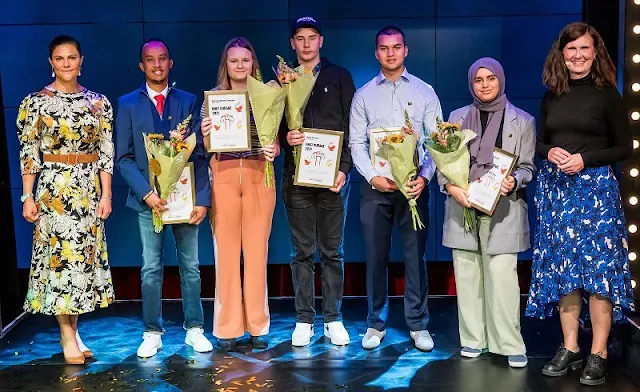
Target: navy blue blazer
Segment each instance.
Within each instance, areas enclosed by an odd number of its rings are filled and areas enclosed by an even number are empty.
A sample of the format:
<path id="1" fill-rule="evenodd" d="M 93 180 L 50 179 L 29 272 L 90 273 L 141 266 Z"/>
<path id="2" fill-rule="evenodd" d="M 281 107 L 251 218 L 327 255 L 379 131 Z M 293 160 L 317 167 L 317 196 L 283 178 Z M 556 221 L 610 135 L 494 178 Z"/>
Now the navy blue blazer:
<path id="1" fill-rule="evenodd" d="M 116 137 L 116 164 L 129 189 L 126 206 L 138 211 L 144 211 L 149 209 L 148 205 L 141 199 L 152 190 L 149 180 L 148 161 L 144 145 L 143 134 L 154 133 L 163 133 L 154 130 L 153 106 L 147 93 L 145 82 L 141 87 L 130 93 L 119 98 L 115 127 Z M 170 123 L 169 129 L 172 130 L 191 113 L 192 119 L 187 137 L 191 132 L 196 132 L 197 143 L 189 161 L 193 162 L 195 171 L 196 205 L 211 207 L 211 187 L 208 171 L 208 165 L 202 135 L 199 131 L 200 123 L 199 109 L 196 105 L 196 99 L 194 95 L 178 89 L 170 88 L 165 102 L 168 112 L 164 114 Z"/>

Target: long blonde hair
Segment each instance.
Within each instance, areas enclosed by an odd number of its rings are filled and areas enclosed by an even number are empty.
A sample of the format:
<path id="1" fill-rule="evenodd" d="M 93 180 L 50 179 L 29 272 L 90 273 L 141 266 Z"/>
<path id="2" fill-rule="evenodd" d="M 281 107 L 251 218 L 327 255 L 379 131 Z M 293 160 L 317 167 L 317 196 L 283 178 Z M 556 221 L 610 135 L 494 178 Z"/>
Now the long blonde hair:
<path id="1" fill-rule="evenodd" d="M 218 89 L 223 90 L 230 90 L 231 88 L 230 79 L 227 67 L 228 50 L 233 47 L 237 47 L 244 48 L 250 51 L 253 59 L 253 64 L 251 72 L 251 76 L 256 77 L 257 71 L 259 69 L 259 65 L 256 53 L 250 42 L 245 37 L 234 37 L 228 41 L 223 50 L 218 72 Z"/>

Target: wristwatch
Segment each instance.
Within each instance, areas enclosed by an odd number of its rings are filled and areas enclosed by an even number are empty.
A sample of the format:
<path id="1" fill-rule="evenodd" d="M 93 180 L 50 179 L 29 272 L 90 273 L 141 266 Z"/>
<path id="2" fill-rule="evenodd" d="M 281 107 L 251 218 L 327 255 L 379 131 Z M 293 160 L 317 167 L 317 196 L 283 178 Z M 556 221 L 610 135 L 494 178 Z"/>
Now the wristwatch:
<path id="1" fill-rule="evenodd" d="M 23 204 L 29 197 L 33 197 L 34 196 L 33 193 L 28 193 L 26 194 L 25 194 L 20 197 L 20 200 Z"/>

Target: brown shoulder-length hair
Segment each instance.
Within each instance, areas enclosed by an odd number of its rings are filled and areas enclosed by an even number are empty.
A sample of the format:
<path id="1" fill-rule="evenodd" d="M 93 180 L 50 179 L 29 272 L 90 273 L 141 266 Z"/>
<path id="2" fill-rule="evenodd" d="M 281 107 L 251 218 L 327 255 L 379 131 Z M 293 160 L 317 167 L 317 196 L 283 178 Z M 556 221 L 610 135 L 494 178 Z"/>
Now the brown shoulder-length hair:
<path id="1" fill-rule="evenodd" d="M 253 66 L 251 72 L 251 76 L 256 77 L 257 70 L 259 69 L 259 65 L 256 53 L 250 42 L 245 37 L 234 37 L 227 42 L 222 52 L 218 73 L 218 89 L 223 90 L 230 90 L 231 88 L 230 79 L 227 67 L 228 50 L 233 47 L 239 47 L 244 48 L 250 51 L 253 59 Z"/>
<path id="2" fill-rule="evenodd" d="M 568 82 L 569 78 L 569 72 L 566 66 L 562 52 L 567 44 L 587 34 L 592 38 L 595 50 L 595 56 L 591 70 L 591 75 L 597 87 L 602 87 L 606 85 L 616 87 L 616 69 L 609 55 L 603 40 L 597 31 L 590 25 L 581 22 L 577 22 L 565 26 L 560 33 L 558 38 L 554 41 L 545 62 L 542 76 L 543 84 L 556 95 L 561 95 L 569 90 Z"/>

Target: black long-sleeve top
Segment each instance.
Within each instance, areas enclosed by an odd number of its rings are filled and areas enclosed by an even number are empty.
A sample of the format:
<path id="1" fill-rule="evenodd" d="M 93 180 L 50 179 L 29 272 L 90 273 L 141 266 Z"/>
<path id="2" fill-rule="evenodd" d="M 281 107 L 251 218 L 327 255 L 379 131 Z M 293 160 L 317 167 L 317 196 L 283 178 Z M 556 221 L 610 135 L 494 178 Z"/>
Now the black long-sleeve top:
<path id="1" fill-rule="evenodd" d="M 569 81 L 569 91 L 559 96 L 548 91 L 544 96 L 541 109 L 540 129 L 538 133 L 536 151 L 542 158 L 547 159 L 549 150 L 554 147 L 560 147 L 572 154 L 581 153 L 585 167 L 594 167 L 610 165 L 628 158 L 632 153 L 632 136 L 624 102 L 618 91 L 612 86 L 597 87 L 590 74 L 582 79 Z"/>

